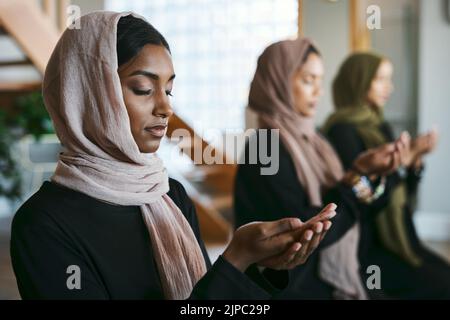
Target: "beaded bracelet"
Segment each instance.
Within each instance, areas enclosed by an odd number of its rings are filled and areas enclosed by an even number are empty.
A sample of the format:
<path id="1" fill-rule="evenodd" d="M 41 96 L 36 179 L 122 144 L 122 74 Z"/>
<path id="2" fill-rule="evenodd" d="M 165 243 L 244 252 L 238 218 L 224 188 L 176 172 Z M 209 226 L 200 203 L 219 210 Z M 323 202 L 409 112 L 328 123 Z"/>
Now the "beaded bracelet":
<path id="1" fill-rule="evenodd" d="M 384 194 L 385 190 L 386 181 L 386 177 L 381 177 L 380 182 L 373 191 L 372 185 L 369 179 L 365 176 L 356 175 L 353 181 L 353 185 L 352 190 L 357 198 L 364 203 L 369 204 L 380 198 Z"/>

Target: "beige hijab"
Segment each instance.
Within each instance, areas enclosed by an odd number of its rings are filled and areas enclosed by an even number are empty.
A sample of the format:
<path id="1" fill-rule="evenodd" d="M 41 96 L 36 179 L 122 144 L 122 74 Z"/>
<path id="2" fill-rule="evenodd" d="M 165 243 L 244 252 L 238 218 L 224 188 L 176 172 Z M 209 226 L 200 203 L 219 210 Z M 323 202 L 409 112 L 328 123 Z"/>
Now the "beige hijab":
<path id="1" fill-rule="evenodd" d="M 131 14 L 136 17 L 146 20 L 142 17 L 130 12 L 119 13 L 99 11 L 80 17 L 81 29 L 65 30 L 54 51 L 46 68 L 43 86 L 43 93 L 46 107 L 53 121 L 58 137 L 67 150 L 61 154 L 52 181 L 100 200 L 119 205 L 131 205 L 140 206 L 143 218 L 147 226 L 165 297 L 169 299 L 183 299 L 189 297 L 193 287 L 206 271 L 205 262 L 199 245 L 189 224 L 179 209 L 166 193 L 169 191 L 168 175 L 161 160 L 154 154 L 141 153 L 131 134 L 130 122 L 124 102 L 119 76 L 116 49 L 117 23 L 121 17 Z"/>
<path id="2" fill-rule="evenodd" d="M 258 60 L 257 68 L 251 85 L 249 97 L 249 108 L 258 113 L 261 128 L 280 129 L 280 138 L 283 144 L 287 149 L 293 161 L 299 181 L 307 192 L 311 206 L 322 206 L 322 195 L 324 191 L 336 185 L 343 176 L 343 168 L 336 154 L 329 143 L 318 134 L 314 125 L 314 119 L 301 116 L 294 108 L 291 85 L 291 79 L 294 73 L 301 65 L 310 46 L 314 46 L 309 39 L 288 40 L 275 43 L 266 48 Z M 321 251 L 321 260 L 319 270 L 321 277 L 336 288 L 335 296 L 339 298 L 347 298 L 366 299 L 366 293 L 361 283 L 357 253 L 359 237 L 359 227 L 356 223 L 338 242 Z"/>

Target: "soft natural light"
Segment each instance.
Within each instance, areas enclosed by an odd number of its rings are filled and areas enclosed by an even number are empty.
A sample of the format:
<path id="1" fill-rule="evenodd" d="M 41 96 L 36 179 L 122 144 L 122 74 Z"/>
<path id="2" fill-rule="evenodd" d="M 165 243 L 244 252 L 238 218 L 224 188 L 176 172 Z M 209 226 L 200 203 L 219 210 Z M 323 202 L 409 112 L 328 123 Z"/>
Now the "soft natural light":
<path id="1" fill-rule="evenodd" d="M 132 0 L 128 1 L 118 0 L 107 0 L 105 5 L 107 10 L 122 11 L 132 10 L 144 16 L 165 36 L 171 47 L 177 77 L 175 83 L 173 93 L 173 104 L 176 111 L 184 120 L 196 127 L 223 129 L 236 129 L 243 128 L 245 123 L 244 115 L 248 97 L 248 90 L 256 65 L 257 58 L 264 48 L 272 42 L 296 36 L 297 30 L 297 19 L 298 5 L 297 0 L 181 0 Z"/>

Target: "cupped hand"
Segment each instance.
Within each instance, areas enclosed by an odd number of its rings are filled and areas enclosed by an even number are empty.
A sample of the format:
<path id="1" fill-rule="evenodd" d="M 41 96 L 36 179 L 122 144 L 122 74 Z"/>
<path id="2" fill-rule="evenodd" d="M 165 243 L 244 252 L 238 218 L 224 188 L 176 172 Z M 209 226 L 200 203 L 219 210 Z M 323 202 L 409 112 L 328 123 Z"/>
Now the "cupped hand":
<path id="1" fill-rule="evenodd" d="M 283 269 L 290 269 L 300 264 L 305 263 L 307 259 L 320 243 L 323 239 L 326 233 L 331 227 L 330 219 L 336 215 L 336 204 L 329 204 L 318 214 L 306 222 L 302 222 L 296 218 L 287 218 L 271 222 L 256 222 L 245 225 L 237 230 L 229 246 L 224 253 L 224 257 L 239 269 L 243 271 L 251 264 L 256 263 L 259 265 L 278 270 Z"/>

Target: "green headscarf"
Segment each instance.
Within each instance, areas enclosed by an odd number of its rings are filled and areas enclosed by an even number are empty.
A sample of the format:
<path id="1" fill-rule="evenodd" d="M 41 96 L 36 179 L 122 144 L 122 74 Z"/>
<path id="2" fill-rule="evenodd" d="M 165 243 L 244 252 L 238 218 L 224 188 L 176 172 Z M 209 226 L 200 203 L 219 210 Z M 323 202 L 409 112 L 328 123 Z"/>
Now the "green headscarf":
<path id="1" fill-rule="evenodd" d="M 348 57 L 341 66 L 333 83 L 333 98 L 336 109 L 339 109 L 347 107 L 360 107 L 366 103 L 366 96 L 370 88 L 373 79 L 384 57 L 369 53 L 355 53 Z"/>
<path id="2" fill-rule="evenodd" d="M 325 135 L 335 125 L 339 123 L 348 123 L 354 125 L 359 135 L 363 141 L 367 149 L 379 146 L 388 142 L 381 129 L 381 125 L 384 121 L 383 112 L 367 105 L 366 97 L 379 66 L 384 58 L 371 53 L 357 53 L 349 56 L 341 66 L 333 83 L 333 98 L 336 110 L 327 120 L 323 128 Z M 404 220 L 405 208 L 407 201 L 407 191 L 405 183 L 401 182 L 391 192 L 388 204 L 377 216 L 376 221 L 378 233 L 383 244 L 386 248 L 414 266 L 420 266 L 421 260 L 412 248 Z"/>

